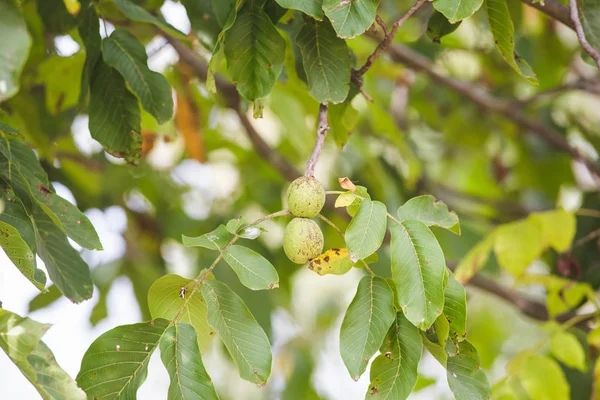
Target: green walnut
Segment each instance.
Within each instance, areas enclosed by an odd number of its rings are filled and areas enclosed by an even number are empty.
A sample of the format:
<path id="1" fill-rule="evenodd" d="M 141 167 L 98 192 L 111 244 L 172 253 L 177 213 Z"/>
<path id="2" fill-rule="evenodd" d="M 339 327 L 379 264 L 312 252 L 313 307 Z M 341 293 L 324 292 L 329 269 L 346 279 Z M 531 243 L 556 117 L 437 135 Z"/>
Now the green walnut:
<path id="1" fill-rule="evenodd" d="M 284 240 L 283 244 L 284 252 L 291 261 L 298 264 L 303 264 L 320 255 L 323 249 L 324 243 L 323 235 L 317 223 L 310 219 L 306 218 L 294 218 L 287 226 L 284 233 Z"/>
<path id="2" fill-rule="evenodd" d="M 297 217 L 311 218 L 319 214 L 324 205 L 326 197 L 325 191 L 321 184 L 313 177 L 307 176 L 303 176 L 296 179 L 289 186 L 287 194 L 288 206 L 291 213 Z"/>

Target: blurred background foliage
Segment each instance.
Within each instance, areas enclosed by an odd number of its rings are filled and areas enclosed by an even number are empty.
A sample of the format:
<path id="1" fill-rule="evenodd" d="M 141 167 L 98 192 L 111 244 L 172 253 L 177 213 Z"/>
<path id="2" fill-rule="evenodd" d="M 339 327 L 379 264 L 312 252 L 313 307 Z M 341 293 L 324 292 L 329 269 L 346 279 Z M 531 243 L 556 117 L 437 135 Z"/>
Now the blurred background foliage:
<path id="1" fill-rule="evenodd" d="M 374 102 L 358 93 L 350 103 L 332 107 L 332 128 L 315 175 L 328 190 L 340 190 L 336 178 L 347 176 L 393 210 L 415 195 L 432 193 L 460 215 L 462 236 L 435 229 L 450 266 L 456 266 L 469 250 L 496 227 L 525 217 L 531 213 L 562 207 L 577 214 L 575 245 L 562 254 L 549 250 L 528 268 L 526 274 L 563 277 L 566 282 L 554 296 L 563 296 L 564 286 L 588 282 L 593 295 L 600 284 L 599 243 L 590 233 L 598 230 L 600 210 L 599 180 L 563 148 L 557 147 L 505 114 L 476 101 L 430 75 L 436 73 L 477 93 L 481 92 L 549 128 L 597 164 L 600 135 L 600 80 L 597 69 L 584 61 L 575 33 L 568 27 L 517 0 L 507 0 L 515 29 L 516 52 L 529 62 L 540 83 L 537 87 L 515 73 L 496 50 L 483 8 L 464 21 L 451 33 L 438 39 L 427 27 L 434 9 L 427 4 L 401 27 L 393 45 L 426 61 L 426 70 L 384 55 L 364 77 L 363 89 Z M 71 20 L 80 5 L 76 0 L 65 0 L 65 12 L 42 13 L 42 9 L 62 2 L 20 0 L 32 45 L 16 94 L 0 103 L 0 122 L 16 128 L 36 151 L 55 188 L 71 195 L 80 209 L 101 217 L 104 252 L 82 250 L 83 257 L 93 269 L 94 282 L 100 294 L 89 320 L 94 326 L 112 312 L 105 302 L 114 280 L 122 275 L 131 281 L 143 320 L 150 319 L 146 297 L 151 284 L 163 274 L 176 273 L 191 279 L 215 259 L 211 251 L 183 248 L 180 235 L 198 236 L 241 214 L 249 220 L 280 210 L 288 181 L 277 164 L 255 149 L 256 142 L 223 97 L 211 94 L 188 65 L 178 60 L 176 51 L 150 25 L 126 20 L 106 2 L 104 32 L 122 23 L 147 45 L 150 68 L 164 73 L 174 90 L 176 108 L 174 119 L 162 125 L 142 111 L 142 158 L 137 168 L 109 155 L 88 134 L 86 109 L 79 108 L 80 90 L 79 77 L 85 58 L 81 39 Z M 266 390 L 249 391 L 246 398 L 270 398 L 279 392 L 282 399 L 342 399 L 353 383 L 327 384 L 325 349 L 334 345 L 342 316 L 362 271 L 354 270 L 345 277 L 323 277 L 289 262 L 281 248 L 283 221 L 265 223 L 268 232 L 248 244 L 275 264 L 281 280 L 279 291 L 255 292 L 243 287 L 229 268 L 216 268 L 214 274 L 242 297 L 276 346 L 275 368 L 281 373 Z M 529 363 L 518 381 L 505 365 L 522 351 L 537 347 L 553 329 L 547 325 L 546 302 L 552 301 L 551 288 L 542 281 L 524 285 L 501 270 L 493 253 L 480 271 L 484 284 L 474 278 L 469 287 L 469 339 L 477 348 L 492 383 L 500 382 L 495 398 L 527 398 L 522 385 L 556 384 Z M 252 119 L 253 105 L 243 100 L 240 111 L 272 152 L 278 153 L 301 171 L 313 147 L 318 104 L 295 73 L 294 49 L 289 40 L 284 71 L 265 102 L 262 119 Z M 218 30 L 191 18 L 192 1 L 135 0 L 148 11 L 163 14 L 167 21 L 185 31 L 190 28 L 182 3 L 189 9 L 193 42 L 199 56 L 209 57 Z M 592 396 L 596 342 L 588 346 L 584 330 L 572 329 L 585 351 L 585 368 L 578 369 L 558 358 L 573 400 Z M 437 378 L 425 359 L 421 369 L 422 398 L 449 398 L 443 383 L 431 386 Z M 412 6 L 412 1 L 385 0 L 378 11 L 385 21 L 394 21 Z M 358 67 L 378 43 L 366 35 L 348 41 Z M 46 307 L 59 298 L 61 292 L 52 287 L 30 301 L 30 311 Z M 287 11 L 276 26 L 283 32 L 294 32 L 298 16 Z M 321 223 L 328 248 L 344 245 L 335 230 Z M 328 205 L 323 214 L 340 226 L 348 224 L 346 214 Z M 389 254 L 384 250 L 372 268 L 380 275 L 389 276 Z M 222 398 L 241 398 L 236 388 L 216 379 Z M 544 312 L 527 314 L 523 301 L 538 305 Z M 217 63 L 217 72 L 229 80 L 223 56 Z M 586 305 L 585 297 L 564 312 Z M 224 350 L 211 347 L 209 351 L 226 358 Z M 282 330 L 274 321 L 289 327 Z"/>

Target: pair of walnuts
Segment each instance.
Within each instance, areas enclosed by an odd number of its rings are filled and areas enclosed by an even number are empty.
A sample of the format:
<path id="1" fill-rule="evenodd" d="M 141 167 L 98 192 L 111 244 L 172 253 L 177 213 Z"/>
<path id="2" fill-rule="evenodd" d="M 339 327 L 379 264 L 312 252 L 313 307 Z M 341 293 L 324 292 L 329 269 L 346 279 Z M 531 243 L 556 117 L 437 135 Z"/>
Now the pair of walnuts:
<path id="1" fill-rule="evenodd" d="M 289 210 L 294 217 L 287 226 L 284 233 L 284 239 L 283 244 L 284 252 L 291 261 L 298 264 L 303 264 L 320 255 L 323 249 L 324 243 L 323 233 L 317 223 L 311 219 L 319 214 L 325 203 L 326 195 L 324 188 L 314 177 L 307 176 L 303 176 L 293 181 L 288 188 L 287 197 Z"/>

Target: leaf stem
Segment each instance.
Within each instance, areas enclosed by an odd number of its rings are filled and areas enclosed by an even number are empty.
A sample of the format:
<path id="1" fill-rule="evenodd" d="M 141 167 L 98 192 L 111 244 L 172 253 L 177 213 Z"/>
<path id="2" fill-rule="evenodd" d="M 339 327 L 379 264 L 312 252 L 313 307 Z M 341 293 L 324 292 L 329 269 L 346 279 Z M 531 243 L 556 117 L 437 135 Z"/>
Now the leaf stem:
<path id="1" fill-rule="evenodd" d="M 337 195 L 342 194 L 347 192 L 341 191 L 325 191 L 326 195 L 332 195 L 336 194 Z"/>
<path id="2" fill-rule="evenodd" d="M 223 257 L 224 251 L 236 242 L 240 237 L 239 235 L 235 234 L 231 240 L 222 248 L 219 250 L 219 254 L 209 267 L 209 268 L 199 274 L 194 280 L 194 285 L 190 293 L 186 297 L 181 307 L 171 322 L 170 326 L 176 323 L 187 305 L 196 292 L 202 287 L 209 275 Z M 250 227 L 254 227 L 265 221 L 284 216 L 290 216 L 291 212 L 286 209 L 262 217 L 247 225 Z"/>
<path id="3" fill-rule="evenodd" d="M 319 218 L 325 222 L 333 228 L 344 238 L 344 233 L 330 220 L 321 214 L 318 214 L 318 218 Z"/>
<path id="4" fill-rule="evenodd" d="M 598 210 L 581 208 L 575 212 L 576 215 L 583 216 L 591 217 L 596 218 L 600 218 L 600 211 Z"/>
<path id="5" fill-rule="evenodd" d="M 386 213 L 388 218 L 394 221 L 399 224 L 401 224 L 401 221 L 400 220 L 396 218 L 388 212 Z"/>

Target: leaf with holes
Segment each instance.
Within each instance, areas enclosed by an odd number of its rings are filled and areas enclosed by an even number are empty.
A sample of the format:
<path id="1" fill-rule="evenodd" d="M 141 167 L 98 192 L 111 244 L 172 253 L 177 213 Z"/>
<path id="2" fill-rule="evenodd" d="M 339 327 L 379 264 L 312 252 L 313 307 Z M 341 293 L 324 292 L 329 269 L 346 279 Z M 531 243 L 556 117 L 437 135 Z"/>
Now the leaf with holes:
<path id="1" fill-rule="evenodd" d="M 451 24 L 454 24 L 473 15 L 483 4 L 483 0 L 434 0 L 433 5 L 435 9 L 444 15 Z"/>
<path id="2" fill-rule="evenodd" d="M 125 399 L 135 399 L 137 391 L 147 377 L 147 369 L 150 358 L 164 334 L 169 324 L 167 320 L 159 318 L 153 321 L 119 326 L 104 333 L 95 340 L 84 354 L 80 370 L 76 379 L 78 384 L 86 393 L 89 398 L 94 398 L 111 400 L 120 398 Z"/>
<path id="3" fill-rule="evenodd" d="M 340 334 L 340 353 L 351 377 L 357 381 L 365 370 L 370 360 L 382 344 L 387 332 L 395 317 L 394 305 L 394 293 L 383 278 L 366 276 L 360 281 L 356 294 L 347 310 L 342 323 Z"/>
<path id="4" fill-rule="evenodd" d="M 229 73 L 230 73 L 239 93 L 247 99 L 252 101 L 265 97 L 270 93 L 282 71 L 285 54 L 285 42 L 267 15 L 256 1 L 250 1 L 239 12 L 233 25 L 224 36 L 224 48 Z"/>
<path id="5" fill-rule="evenodd" d="M 119 73 L 101 60 L 96 65 L 91 80 L 89 110 L 89 129 L 92 137 L 102 144 L 106 151 L 116 157 L 122 158 L 134 165 L 138 164 L 141 154 L 142 139 L 141 132 L 141 119 L 140 110 L 137 98 L 128 90 L 125 81 Z"/>
<path id="6" fill-rule="evenodd" d="M 371 381 L 367 398 L 372 399 L 387 399 L 402 400 L 406 399 L 413 389 L 417 381 L 418 375 L 417 371 L 423 347 L 422 340 L 418 329 L 407 320 L 402 313 L 398 313 L 388 332 L 381 350 L 381 354 L 373 361 L 370 374 Z"/>
<path id="7" fill-rule="evenodd" d="M 423 330 L 429 328 L 443 311 L 444 305 L 444 290 L 447 280 L 445 260 L 443 252 L 435 236 L 427 226 L 419 221 L 410 220 L 397 224 L 391 224 L 391 263 L 392 277 L 395 284 L 399 303 L 407 318 L 416 326 Z"/>
<path id="8" fill-rule="evenodd" d="M 28 380 L 32 383 L 43 399 L 52 400 L 60 400 L 64 399 L 81 400 L 86 398 L 85 393 L 77 386 L 75 382 L 57 363 L 50 349 L 40 339 L 51 325 L 42 324 L 28 318 L 23 318 L 15 314 L 0 309 L 0 346 Z"/>
<path id="9" fill-rule="evenodd" d="M 363 33 L 373 24 L 380 0 L 355 0 L 351 1 L 329 0 L 323 0 L 323 9 L 325 14 L 330 20 L 338 36 L 342 38 L 353 38 Z"/>
<path id="10" fill-rule="evenodd" d="M 124 78 L 135 95 L 139 98 L 144 109 L 154 116 L 159 124 L 163 123 L 171 119 L 173 111 L 173 103 L 170 86 L 165 77 L 161 74 L 150 70 L 147 65 L 147 56 L 145 48 L 134 35 L 123 29 L 116 29 L 110 36 L 103 41 L 103 58 L 106 63 L 118 71 Z"/>
<path id="11" fill-rule="evenodd" d="M 311 18 L 306 18 L 302 27 L 295 40 L 301 51 L 304 69 L 307 76 L 310 94 L 320 103 L 342 103 L 348 95 L 350 84 L 350 73 L 352 65 L 349 49 L 344 39 L 339 39 L 329 21 L 318 22 Z"/>
<path id="12" fill-rule="evenodd" d="M 261 386 L 265 384 L 271 373 L 272 356 L 270 343 L 265 333 L 241 298 L 226 285 L 217 281 L 207 281 L 202 289 L 202 294 L 208 306 L 208 322 L 216 331 L 228 350 L 238 369 L 241 378 Z"/>
<path id="13" fill-rule="evenodd" d="M 458 216 L 453 211 L 449 211 L 447 205 L 441 201 L 437 201 L 433 196 L 427 195 L 415 197 L 409 200 L 397 210 L 397 214 L 400 220 L 415 220 L 423 222 L 426 226 L 436 226 L 447 229 L 452 232 L 459 235 L 461 234 Z"/>
<path id="14" fill-rule="evenodd" d="M 185 247 L 201 247 L 206 248 L 212 250 L 219 250 L 227 245 L 231 238 L 230 234 L 224 225 L 221 225 L 213 231 L 197 237 L 189 237 L 182 234 L 182 242 Z"/>
<path id="15" fill-rule="evenodd" d="M 266 258 L 254 251 L 246 247 L 237 245 L 234 245 L 227 248 L 223 253 L 223 258 L 234 271 L 243 285 L 253 290 L 263 290 L 279 288 L 279 277 L 274 267 Z"/>
<path id="16" fill-rule="evenodd" d="M 181 313 L 179 321 L 192 325 L 196 332 L 199 348 L 203 353 L 214 336 L 215 332 L 209 325 L 207 318 L 208 312 L 207 305 L 199 290 L 193 291 L 197 284 L 194 280 L 187 279 L 175 274 L 168 274 L 161 277 L 154 282 L 148 291 L 148 305 L 152 318 L 164 318 L 172 321 L 179 313 Z"/>
<path id="17" fill-rule="evenodd" d="M 168 392 L 168 400 L 188 400 L 197 399 L 210 400 L 219 398 L 216 392 L 211 380 L 204 367 L 199 349 L 197 343 L 196 334 L 193 327 L 185 323 L 179 323 L 170 327 L 166 330 L 159 343 L 161 359 L 169 374 L 171 381 Z"/>
<path id="18" fill-rule="evenodd" d="M 387 210 L 385 205 L 378 201 L 372 201 L 369 199 L 363 199 L 357 211 L 345 232 L 345 238 L 348 249 L 350 253 L 350 257 L 353 262 L 364 259 L 372 254 L 379 249 L 384 239 L 387 223 Z"/>
<path id="19" fill-rule="evenodd" d="M 322 4 L 323 0 L 276 0 L 277 3 L 282 7 L 289 9 L 293 9 L 301 11 L 308 15 L 309 15 L 318 20 L 323 20 L 323 15 Z"/>
<path id="20" fill-rule="evenodd" d="M 19 91 L 20 76 L 26 61 L 32 44 L 32 40 L 28 31 L 25 20 L 19 9 L 12 0 L 0 0 L 0 37 L 5 38 L 10 38 L 10 40 L 0 40 L 0 103 L 15 95 Z"/>
<path id="21" fill-rule="evenodd" d="M 537 77 L 527 62 L 515 53 L 515 49 L 514 26 L 509 11 L 508 6 L 505 0 L 486 0 L 486 4 L 490 28 L 497 48 L 506 61 L 518 74 L 531 83 L 537 85 L 538 83 Z"/>
<path id="22" fill-rule="evenodd" d="M 481 367 L 481 365 L 477 351 L 470 342 L 465 340 L 459 343 L 459 350 L 456 355 L 447 358 L 447 377 L 450 388 L 457 399 L 466 399 L 470 400 L 483 399 L 489 399 L 491 395 L 491 387 L 485 374 Z"/>

